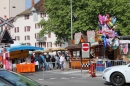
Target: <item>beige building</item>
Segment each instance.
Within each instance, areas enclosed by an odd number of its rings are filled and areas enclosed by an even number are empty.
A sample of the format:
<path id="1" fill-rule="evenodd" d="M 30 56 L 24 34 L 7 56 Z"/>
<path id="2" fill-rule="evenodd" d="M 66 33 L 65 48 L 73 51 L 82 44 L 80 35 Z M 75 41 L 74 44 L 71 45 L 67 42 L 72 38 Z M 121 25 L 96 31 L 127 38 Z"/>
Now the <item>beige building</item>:
<path id="1" fill-rule="evenodd" d="M 14 17 L 18 14 L 24 11 L 25 9 L 25 1 L 27 0 L 0 0 L 0 17 L 4 18 L 6 15 L 7 18 Z"/>

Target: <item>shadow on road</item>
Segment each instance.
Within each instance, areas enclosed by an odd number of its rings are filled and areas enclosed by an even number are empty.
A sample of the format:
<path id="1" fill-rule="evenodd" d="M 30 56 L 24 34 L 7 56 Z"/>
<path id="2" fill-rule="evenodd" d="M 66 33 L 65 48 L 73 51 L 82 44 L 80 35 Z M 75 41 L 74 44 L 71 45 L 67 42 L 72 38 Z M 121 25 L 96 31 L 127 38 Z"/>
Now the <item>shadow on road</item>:
<path id="1" fill-rule="evenodd" d="M 111 84 L 113 83 L 105 82 L 104 85 L 109 86 L 115 86 Z M 130 86 L 130 83 L 126 84 L 123 86 Z"/>

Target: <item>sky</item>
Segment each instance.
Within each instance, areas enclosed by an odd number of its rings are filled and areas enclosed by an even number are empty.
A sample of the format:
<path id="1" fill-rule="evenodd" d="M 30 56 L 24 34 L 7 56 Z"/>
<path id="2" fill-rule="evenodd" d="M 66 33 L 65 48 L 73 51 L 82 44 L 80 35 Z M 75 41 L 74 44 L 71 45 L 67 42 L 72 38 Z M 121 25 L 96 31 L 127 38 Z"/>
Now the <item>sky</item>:
<path id="1" fill-rule="evenodd" d="M 30 8 L 31 6 L 31 1 L 33 0 L 26 0 L 26 9 Z M 36 4 L 39 0 L 34 0 Z"/>

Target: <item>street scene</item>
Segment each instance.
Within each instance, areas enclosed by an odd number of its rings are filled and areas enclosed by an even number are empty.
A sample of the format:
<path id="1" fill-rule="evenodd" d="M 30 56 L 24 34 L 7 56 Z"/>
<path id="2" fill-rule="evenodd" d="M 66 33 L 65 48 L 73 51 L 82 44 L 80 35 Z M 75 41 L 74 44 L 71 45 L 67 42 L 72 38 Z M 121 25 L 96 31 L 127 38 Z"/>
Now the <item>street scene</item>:
<path id="1" fill-rule="evenodd" d="M 93 0 L 37 0 L 0 0 L 0 63 L 0 86 L 129 86 L 130 80 L 130 31 L 130 0 Z"/>

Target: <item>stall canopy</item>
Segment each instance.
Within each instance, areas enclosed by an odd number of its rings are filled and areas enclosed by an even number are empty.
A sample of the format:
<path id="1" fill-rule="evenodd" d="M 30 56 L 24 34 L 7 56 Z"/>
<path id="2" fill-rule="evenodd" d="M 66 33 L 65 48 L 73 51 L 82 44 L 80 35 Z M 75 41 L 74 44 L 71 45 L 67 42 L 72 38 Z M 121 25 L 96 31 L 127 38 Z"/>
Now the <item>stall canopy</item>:
<path id="1" fill-rule="evenodd" d="M 14 46 L 8 49 L 9 52 L 20 50 L 27 50 L 31 51 L 38 50 L 45 50 L 43 48 L 32 46 L 20 45 L 16 46 Z"/>

